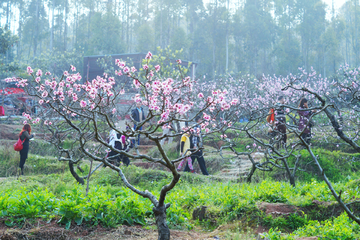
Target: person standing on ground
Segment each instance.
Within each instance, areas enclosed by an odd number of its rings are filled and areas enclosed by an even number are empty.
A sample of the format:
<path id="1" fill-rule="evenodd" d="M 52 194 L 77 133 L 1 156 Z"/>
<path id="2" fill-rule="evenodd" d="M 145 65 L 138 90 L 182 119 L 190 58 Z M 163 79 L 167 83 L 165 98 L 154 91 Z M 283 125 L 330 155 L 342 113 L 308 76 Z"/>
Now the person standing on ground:
<path id="1" fill-rule="evenodd" d="M 130 146 L 130 142 L 129 141 L 125 136 L 118 133 L 115 130 L 111 130 L 109 138 L 109 145 L 118 150 L 128 151 Z M 125 155 L 120 153 L 120 154 L 112 150 L 111 149 L 107 156 L 110 162 L 116 166 L 120 166 L 120 160 L 124 165 L 129 166 L 130 162 L 129 158 Z"/>
<path id="2" fill-rule="evenodd" d="M 171 133 L 173 130 L 172 124 L 171 123 L 167 123 L 169 124 L 164 125 L 162 129 L 163 129 L 163 136 L 167 135 L 167 134 L 171 134 Z M 173 137 L 169 137 L 168 135 L 167 139 L 168 139 L 168 144 L 171 144 L 173 140 Z M 160 144 L 163 145 L 165 144 L 165 139 L 167 138 L 163 138 L 162 140 L 161 138 Z"/>
<path id="3" fill-rule="evenodd" d="M 310 144 L 311 136 L 311 130 L 312 126 L 311 121 L 309 123 L 309 120 L 311 116 L 315 111 L 302 110 L 301 112 L 299 109 L 298 113 L 300 117 L 299 122 L 298 129 L 303 132 L 301 136 L 305 141 L 308 144 Z M 307 109 L 308 107 L 308 101 L 306 98 L 302 98 L 300 101 L 299 108 L 302 109 Z"/>
<path id="4" fill-rule="evenodd" d="M 202 141 L 201 137 L 200 126 L 198 126 L 194 128 L 194 133 L 191 134 L 190 139 L 190 149 L 195 149 L 202 146 Z M 197 160 L 199 164 L 201 171 L 203 175 L 209 175 L 206 168 L 205 161 L 204 159 L 202 150 L 199 150 L 191 155 L 192 163 L 193 166 L 195 160 Z M 198 115 L 195 119 L 196 122 L 199 123 L 201 122 L 201 117 L 199 116 Z M 187 163 L 184 171 L 190 172 L 190 169 Z M 195 150 L 191 151 L 194 152 Z"/>
<path id="5" fill-rule="evenodd" d="M 287 136 L 286 132 L 287 128 L 286 127 L 286 117 L 284 107 L 276 106 L 275 111 L 275 128 L 279 133 L 281 135 L 280 137 L 280 141 L 282 145 L 286 145 L 287 140 Z M 278 101 L 276 105 L 282 105 L 285 103 L 285 99 L 283 96 L 279 96 L 278 99 Z"/>
<path id="6" fill-rule="evenodd" d="M 35 135 L 36 134 L 31 134 L 31 128 L 30 124 L 25 124 L 23 127 L 23 128 L 19 135 L 20 140 L 23 141 L 23 148 L 24 149 L 20 150 L 20 162 L 19 166 L 21 173 L 21 175 L 24 175 L 24 165 L 28 156 L 29 148 L 29 140 L 33 138 Z"/>
<path id="7" fill-rule="evenodd" d="M 184 133 L 181 138 L 180 155 L 185 157 L 180 163 L 177 168 L 178 171 L 180 171 L 183 165 L 183 164 L 187 162 L 188 165 L 187 165 L 190 169 L 192 173 L 196 173 L 195 172 L 192 165 L 192 160 L 190 156 L 188 156 L 192 153 L 190 151 L 191 147 L 190 138 L 190 134 L 188 133 Z"/>
<path id="8" fill-rule="evenodd" d="M 132 110 L 131 115 L 134 121 L 135 121 L 134 126 L 134 130 L 136 130 L 137 124 L 145 120 L 145 114 L 142 105 L 141 101 L 136 103 L 136 108 Z M 138 135 L 138 140 L 137 138 L 138 144 L 139 146 L 140 144 L 140 135 Z M 142 126 L 138 129 L 141 130 L 142 130 Z M 135 140 L 133 143 L 135 144 Z"/>
<path id="9" fill-rule="evenodd" d="M 175 121 L 174 128 L 176 129 L 174 129 L 176 133 L 182 133 L 184 128 L 188 126 L 188 123 L 186 122 L 187 116 L 184 114 L 177 114 L 177 116 L 176 117 L 180 120 Z"/>

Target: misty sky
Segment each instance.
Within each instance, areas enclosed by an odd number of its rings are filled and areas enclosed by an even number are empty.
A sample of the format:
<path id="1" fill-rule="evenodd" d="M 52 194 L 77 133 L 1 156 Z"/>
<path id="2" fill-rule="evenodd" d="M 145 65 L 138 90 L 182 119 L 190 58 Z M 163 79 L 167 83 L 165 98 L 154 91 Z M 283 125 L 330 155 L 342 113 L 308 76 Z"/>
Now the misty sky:
<path id="1" fill-rule="evenodd" d="M 334 0 L 334 5 L 335 9 L 339 9 L 344 3 L 348 1 L 349 0 Z M 323 0 L 330 8 L 331 10 L 332 4 L 332 0 Z"/>
<path id="2" fill-rule="evenodd" d="M 341 7 L 347 0 L 334 0 L 334 5 L 335 9 L 337 9 Z M 332 0 L 324 0 L 324 2 L 326 2 L 331 8 L 332 2 Z"/>

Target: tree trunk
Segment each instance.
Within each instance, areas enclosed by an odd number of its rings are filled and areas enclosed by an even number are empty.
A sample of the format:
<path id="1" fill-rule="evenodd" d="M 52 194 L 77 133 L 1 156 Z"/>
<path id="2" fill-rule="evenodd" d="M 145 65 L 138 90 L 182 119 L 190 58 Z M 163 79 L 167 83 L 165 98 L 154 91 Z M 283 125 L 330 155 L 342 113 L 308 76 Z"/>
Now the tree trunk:
<path id="1" fill-rule="evenodd" d="M 69 161 L 69 168 L 72 175 L 81 185 L 84 185 L 84 179 L 80 177 L 79 176 L 75 171 L 74 169 L 74 165 L 72 161 Z"/>
<path id="2" fill-rule="evenodd" d="M 20 4 L 19 9 L 19 18 L 18 20 L 19 24 L 18 31 L 19 39 L 17 43 L 17 54 L 18 60 L 21 60 L 21 53 L 22 53 L 21 49 L 22 45 L 21 46 L 22 38 L 22 21 L 23 23 L 22 18 L 22 7 Z"/>
<path id="3" fill-rule="evenodd" d="M 289 176 L 291 186 L 295 187 L 295 176 L 291 174 Z"/>
<path id="4" fill-rule="evenodd" d="M 36 3 L 36 10 L 35 17 L 36 15 L 35 26 L 35 32 L 33 36 L 34 44 L 33 57 L 36 57 L 37 53 L 37 44 L 39 28 L 39 1 L 37 0 Z"/>
<path id="5" fill-rule="evenodd" d="M 127 50 L 129 53 L 130 49 L 130 45 L 129 40 L 130 42 L 129 33 L 130 15 L 129 11 L 130 5 L 129 7 L 130 3 L 128 0 L 126 3 L 126 17 L 127 15 L 126 20 L 126 40 Z"/>
<path id="6" fill-rule="evenodd" d="M 291 185 L 295 187 L 295 171 L 294 174 L 292 174 L 288 164 L 286 161 L 287 160 L 282 160 L 284 164 L 285 168 L 286 171 L 289 177 L 290 183 Z M 296 169 L 296 166 L 295 167 Z"/>
<path id="7" fill-rule="evenodd" d="M 155 214 L 156 223 L 158 230 L 158 240 L 169 240 L 170 238 L 170 231 L 166 221 L 166 210 L 169 205 L 165 205 L 161 206 L 158 206 L 153 208 L 154 216 Z"/>
<path id="8" fill-rule="evenodd" d="M 229 38 L 228 27 L 229 19 L 227 16 L 226 25 L 226 62 L 225 73 L 228 73 L 229 57 Z M 225 10 L 229 11 L 229 0 L 227 2 L 227 9 Z"/>
<path id="9" fill-rule="evenodd" d="M 76 47 L 77 47 L 78 31 L 79 14 L 79 6 L 77 6 L 76 18 L 75 31 L 75 40 L 74 42 Z"/>
<path id="10" fill-rule="evenodd" d="M 65 0 L 65 7 L 64 11 L 65 9 L 64 18 L 64 51 L 66 51 L 67 47 L 67 22 L 68 6 L 68 2 L 69 1 Z"/>
<path id="11" fill-rule="evenodd" d="M 50 50 L 52 53 L 53 47 L 54 31 L 54 18 L 55 20 L 54 14 L 54 10 L 55 6 L 54 5 L 54 0 L 52 3 L 52 10 L 51 8 L 52 14 L 51 24 L 50 39 Z"/>
<path id="12" fill-rule="evenodd" d="M 10 29 L 10 1 L 7 1 L 6 12 L 6 23 L 5 25 L 7 29 Z"/>
<path id="13" fill-rule="evenodd" d="M 251 169 L 249 174 L 246 178 L 246 182 L 251 183 L 251 179 L 256 169 L 255 165 L 253 163 L 252 168 L 253 169 Z"/>
<path id="14" fill-rule="evenodd" d="M 163 31 L 162 20 L 163 22 L 162 17 L 163 17 L 162 10 L 162 1 L 160 1 L 160 47 L 163 49 L 164 48 L 162 44 L 163 40 L 162 41 L 163 35 L 162 37 L 163 32 L 161 31 Z"/>

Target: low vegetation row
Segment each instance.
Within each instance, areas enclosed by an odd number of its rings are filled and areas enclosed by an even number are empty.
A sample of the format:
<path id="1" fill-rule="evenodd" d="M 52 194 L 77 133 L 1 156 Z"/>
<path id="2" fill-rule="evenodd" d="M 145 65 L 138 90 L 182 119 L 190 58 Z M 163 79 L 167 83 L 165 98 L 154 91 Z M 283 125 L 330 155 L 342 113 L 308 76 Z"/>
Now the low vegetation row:
<path id="1" fill-rule="evenodd" d="M 316 236 L 333 239 L 357 239 L 360 235 L 360 230 L 357 224 L 353 223 L 340 209 L 328 189 L 325 183 L 314 180 L 307 183 L 303 182 L 294 187 L 285 182 L 278 182 L 270 180 L 250 184 L 246 183 L 226 182 L 215 179 L 209 181 L 206 177 L 190 174 L 182 174 L 181 182 L 169 194 L 169 201 L 171 205 L 167 212 L 169 226 L 174 229 L 191 229 L 196 226 L 211 230 L 221 225 L 237 223 L 238 228 L 236 232 L 254 229 L 261 225 L 269 229 L 267 236 L 271 239 L 295 239 L 300 236 Z M 146 200 L 123 186 L 116 173 L 109 169 L 104 169 L 101 173 L 93 175 L 89 192 L 86 196 L 85 186 L 75 184 L 72 177 L 66 170 L 65 173 L 23 177 L 18 180 L 11 178 L 2 181 L 0 189 L 0 217 L 6 225 L 21 227 L 25 220 L 33 220 L 37 218 L 41 218 L 47 221 L 56 221 L 68 229 L 73 225 L 101 225 L 105 227 L 114 227 L 121 224 L 131 225 L 138 224 L 148 227 L 154 226 L 152 205 Z M 129 176 L 129 181 L 141 189 L 147 189 L 156 194 L 161 186 L 171 178 L 166 172 L 155 170 L 148 170 L 132 166 L 123 169 Z M 358 187 L 359 181 L 348 179 L 333 185 L 337 191 L 343 191 L 342 197 L 346 203 L 360 198 L 360 193 Z M 273 213 L 266 211 L 266 205 L 281 207 L 294 206 L 292 213 Z M 206 206 L 206 214 L 201 218 L 195 214 L 196 210 Z M 355 212 L 358 206 L 351 206 Z M 83 166 L 86 171 L 89 166 Z"/>

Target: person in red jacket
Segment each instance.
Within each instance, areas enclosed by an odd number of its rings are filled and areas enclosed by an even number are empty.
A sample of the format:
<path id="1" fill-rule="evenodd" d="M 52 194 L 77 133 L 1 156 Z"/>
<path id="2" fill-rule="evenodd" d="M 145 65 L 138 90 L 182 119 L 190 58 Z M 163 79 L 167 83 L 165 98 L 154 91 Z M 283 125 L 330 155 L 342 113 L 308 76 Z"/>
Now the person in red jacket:
<path id="1" fill-rule="evenodd" d="M 21 170 L 21 175 L 24 175 L 24 165 L 26 160 L 28 156 L 29 148 L 29 140 L 33 138 L 35 134 L 31 134 L 31 128 L 30 124 L 25 124 L 23 127 L 23 128 L 19 135 L 20 140 L 23 141 L 23 148 L 20 152 L 20 162 L 19 167 Z"/>
<path id="2" fill-rule="evenodd" d="M 5 116 L 5 114 L 4 107 L 2 106 L 0 106 L 0 116 Z"/>

